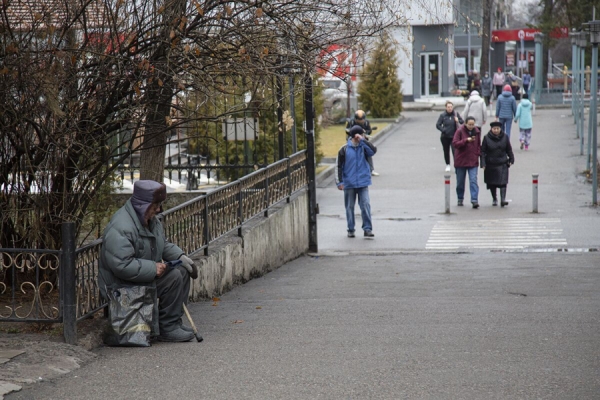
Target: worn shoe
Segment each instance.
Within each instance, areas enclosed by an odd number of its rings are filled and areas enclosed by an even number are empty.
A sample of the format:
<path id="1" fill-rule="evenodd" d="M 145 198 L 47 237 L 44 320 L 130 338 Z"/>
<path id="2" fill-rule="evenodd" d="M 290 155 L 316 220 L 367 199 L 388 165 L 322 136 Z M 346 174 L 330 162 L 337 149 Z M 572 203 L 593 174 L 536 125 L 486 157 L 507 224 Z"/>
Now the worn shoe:
<path id="1" fill-rule="evenodd" d="M 190 341 L 195 338 L 193 332 L 189 332 L 179 327 L 174 330 L 169 332 L 163 332 L 157 337 L 158 341 L 167 342 L 186 342 Z"/>
<path id="2" fill-rule="evenodd" d="M 479 208 L 479 206 L 478 202 L 472 202 L 472 207 L 475 209 Z"/>
<path id="3" fill-rule="evenodd" d="M 509 205 L 509 202 L 505 201 L 501 201 L 501 207 L 504 207 Z"/>
<path id="4" fill-rule="evenodd" d="M 364 231 L 364 237 L 373 238 L 375 235 L 371 232 L 373 231 Z"/>
<path id="5" fill-rule="evenodd" d="M 458 201 L 457 205 L 459 206 L 463 206 L 463 201 L 462 199 L 458 199 Z"/>
<path id="6" fill-rule="evenodd" d="M 529 146 L 525 146 L 525 150 L 528 151 Z"/>
<path id="7" fill-rule="evenodd" d="M 371 170 L 371 175 L 374 176 L 379 176 L 380 174 L 373 170 L 372 172 Z"/>
<path id="8" fill-rule="evenodd" d="M 493 206 L 497 206 L 498 204 L 498 200 L 496 199 L 494 199 L 492 205 Z"/>
<path id="9" fill-rule="evenodd" d="M 450 172 L 451 170 L 451 168 L 449 164 L 447 164 L 445 170 L 445 172 Z"/>
<path id="10" fill-rule="evenodd" d="M 522 140 L 520 143 L 520 148 L 522 151 L 524 147 L 524 143 Z"/>
<path id="11" fill-rule="evenodd" d="M 347 235 L 349 238 L 353 238 L 355 237 L 355 233 L 353 230 L 352 232 L 348 232 Z"/>
<path id="12" fill-rule="evenodd" d="M 183 325 L 181 325 L 180 328 L 185 331 L 188 332 L 192 332 L 193 334 L 193 329 L 190 327 Z"/>

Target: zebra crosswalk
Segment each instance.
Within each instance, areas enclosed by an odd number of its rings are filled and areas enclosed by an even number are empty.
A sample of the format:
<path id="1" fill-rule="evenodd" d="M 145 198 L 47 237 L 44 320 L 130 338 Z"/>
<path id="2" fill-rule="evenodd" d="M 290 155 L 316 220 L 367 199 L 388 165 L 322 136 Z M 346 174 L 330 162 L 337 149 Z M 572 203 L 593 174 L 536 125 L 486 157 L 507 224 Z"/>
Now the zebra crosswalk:
<path id="1" fill-rule="evenodd" d="M 505 219 L 472 220 L 452 221 L 438 221 L 431 231 L 425 249 L 438 250 L 447 250 L 464 248 L 487 249 L 520 249 L 532 247 L 563 247 L 567 245 L 566 237 L 564 237 L 560 219 L 556 218 L 509 218 Z"/>

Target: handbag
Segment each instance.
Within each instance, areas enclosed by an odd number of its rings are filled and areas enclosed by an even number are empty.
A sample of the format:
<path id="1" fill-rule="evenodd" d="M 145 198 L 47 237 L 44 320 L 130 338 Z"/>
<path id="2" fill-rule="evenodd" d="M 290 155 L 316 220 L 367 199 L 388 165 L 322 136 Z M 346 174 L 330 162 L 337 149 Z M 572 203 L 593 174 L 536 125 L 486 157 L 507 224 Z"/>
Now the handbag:
<path id="1" fill-rule="evenodd" d="M 151 337 L 157 332 L 153 332 L 154 326 L 153 321 L 158 321 L 158 313 L 156 288 L 152 286 L 127 285 L 113 284 L 106 288 L 109 310 L 109 326 L 104 336 L 104 343 L 110 346 L 149 347 Z"/>

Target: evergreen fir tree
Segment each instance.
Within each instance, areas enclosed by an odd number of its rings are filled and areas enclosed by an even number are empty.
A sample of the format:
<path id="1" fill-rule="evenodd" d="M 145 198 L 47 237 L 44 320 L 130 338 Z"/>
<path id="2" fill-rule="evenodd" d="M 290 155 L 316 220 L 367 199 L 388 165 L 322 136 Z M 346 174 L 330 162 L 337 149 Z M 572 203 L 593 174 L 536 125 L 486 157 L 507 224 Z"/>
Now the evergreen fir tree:
<path id="1" fill-rule="evenodd" d="M 381 37 L 371 58 L 366 64 L 363 71 L 361 81 L 358 88 L 358 92 L 362 109 L 368 112 L 370 117 L 375 118 L 384 118 L 397 117 L 402 110 L 402 99 L 401 86 L 402 82 L 397 75 L 397 68 L 396 51 L 391 37 L 385 32 Z"/>

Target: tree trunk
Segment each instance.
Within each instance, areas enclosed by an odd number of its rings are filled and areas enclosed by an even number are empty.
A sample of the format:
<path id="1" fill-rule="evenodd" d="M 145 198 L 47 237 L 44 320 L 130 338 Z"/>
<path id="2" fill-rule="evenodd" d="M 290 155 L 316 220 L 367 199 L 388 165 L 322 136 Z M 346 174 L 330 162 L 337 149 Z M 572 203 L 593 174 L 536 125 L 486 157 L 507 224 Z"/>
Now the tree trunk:
<path id="1" fill-rule="evenodd" d="M 491 17 L 493 10 L 493 6 L 494 0 L 484 0 L 483 3 L 482 43 L 482 49 L 480 67 L 480 76 L 483 77 L 485 72 L 489 72 L 491 77 L 489 61 L 489 56 L 491 40 Z"/>

